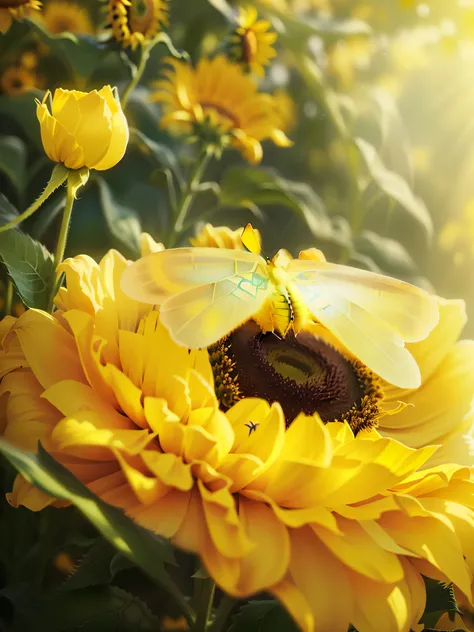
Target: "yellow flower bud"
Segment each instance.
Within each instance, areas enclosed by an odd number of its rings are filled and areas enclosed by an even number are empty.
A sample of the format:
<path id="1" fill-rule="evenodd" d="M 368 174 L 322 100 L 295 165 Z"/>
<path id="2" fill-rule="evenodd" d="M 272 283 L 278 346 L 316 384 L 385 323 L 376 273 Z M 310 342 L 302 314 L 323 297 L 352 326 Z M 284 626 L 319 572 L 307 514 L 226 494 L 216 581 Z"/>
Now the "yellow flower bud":
<path id="1" fill-rule="evenodd" d="M 40 123 L 42 141 L 45 152 L 51 160 L 63 164 L 70 169 L 91 168 L 99 170 L 106 170 L 116 165 L 124 155 L 128 143 L 129 133 L 127 121 L 119 103 L 110 86 L 106 86 L 98 91 L 94 90 L 88 93 L 75 90 L 56 89 L 51 102 L 51 113 L 46 103 L 52 93 L 47 92 L 42 103 L 37 100 L 37 116 Z"/>

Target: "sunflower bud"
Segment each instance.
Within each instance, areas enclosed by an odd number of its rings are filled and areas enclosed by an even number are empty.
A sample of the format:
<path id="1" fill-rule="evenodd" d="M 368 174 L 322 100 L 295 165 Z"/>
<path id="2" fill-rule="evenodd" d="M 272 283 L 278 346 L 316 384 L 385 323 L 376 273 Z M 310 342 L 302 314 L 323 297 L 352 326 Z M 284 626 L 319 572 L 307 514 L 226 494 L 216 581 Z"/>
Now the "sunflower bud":
<path id="1" fill-rule="evenodd" d="M 129 133 L 127 121 L 119 103 L 110 86 L 106 86 L 98 91 L 94 90 L 88 93 L 72 90 L 56 89 L 51 101 L 51 92 L 47 92 L 42 103 L 37 100 L 37 116 L 40 123 L 42 142 L 46 153 L 51 160 L 63 164 L 70 169 L 91 168 L 99 170 L 106 170 L 116 165 L 124 155 L 128 143 Z M 51 108 L 45 103 L 49 100 Z"/>

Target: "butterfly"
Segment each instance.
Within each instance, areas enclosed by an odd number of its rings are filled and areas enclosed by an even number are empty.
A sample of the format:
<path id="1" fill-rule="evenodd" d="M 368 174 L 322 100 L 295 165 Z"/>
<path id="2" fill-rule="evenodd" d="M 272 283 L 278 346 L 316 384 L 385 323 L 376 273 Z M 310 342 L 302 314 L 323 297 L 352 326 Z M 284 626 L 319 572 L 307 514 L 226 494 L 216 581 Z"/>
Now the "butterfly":
<path id="1" fill-rule="evenodd" d="M 389 382 L 401 388 L 416 388 L 422 382 L 417 362 L 406 348 L 405 343 L 423 340 L 438 322 L 438 303 L 436 297 L 414 286 L 396 279 L 371 272 L 320 260 L 294 259 L 282 249 L 271 259 L 261 256 L 258 235 L 249 223 L 243 231 L 241 238 L 245 250 L 197 247 L 175 248 L 151 254 L 130 265 L 122 275 L 121 286 L 125 294 L 139 302 L 160 305 L 160 319 L 176 342 L 193 349 L 208 347 L 230 333 L 249 319 L 254 319 L 264 332 L 271 331 L 284 337 L 291 331 L 296 335 L 310 321 L 321 323 L 355 356 L 370 369 Z"/>

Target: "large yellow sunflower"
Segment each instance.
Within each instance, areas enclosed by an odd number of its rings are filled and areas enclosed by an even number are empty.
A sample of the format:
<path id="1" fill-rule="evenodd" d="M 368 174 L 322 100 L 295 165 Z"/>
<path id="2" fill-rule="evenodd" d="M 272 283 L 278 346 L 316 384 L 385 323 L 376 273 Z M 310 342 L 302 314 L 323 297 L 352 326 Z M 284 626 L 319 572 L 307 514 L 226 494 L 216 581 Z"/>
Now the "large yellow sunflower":
<path id="1" fill-rule="evenodd" d="M 107 0 L 108 11 L 107 16 L 107 21 L 112 30 L 112 36 L 125 47 L 130 47 L 134 50 L 138 45 L 143 44 L 153 39 L 160 31 L 164 27 L 168 26 L 168 0 Z"/>
<path id="2" fill-rule="evenodd" d="M 254 74 L 258 77 L 263 77 L 265 73 L 265 68 L 277 54 L 273 45 L 277 39 L 277 33 L 271 30 L 271 23 L 266 20 L 259 20 L 257 11 L 255 7 L 251 6 L 247 7 L 240 7 L 237 22 L 238 25 L 231 37 L 231 52 L 235 60 L 241 64 L 246 71 Z"/>
<path id="3" fill-rule="evenodd" d="M 249 162 L 255 163 L 261 160 L 263 154 L 261 140 L 270 139 L 279 146 L 289 146 L 290 142 L 279 126 L 280 118 L 272 96 L 259 92 L 254 82 L 246 75 L 238 64 L 230 62 L 223 56 L 218 56 L 212 59 L 201 58 L 195 68 L 185 62 L 170 58 L 167 63 L 172 67 L 165 74 L 166 78 L 157 83 L 158 90 L 153 96 L 153 100 L 163 104 L 164 116 L 161 121 L 161 126 L 170 130 L 194 135 L 211 144 L 221 147 L 229 144 L 238 149 Z"/>
<path id="4" fill-rule="evenodd" d="M 6 33 L 9 29 L 14 19 L 15 20 L 21 20 L 27 16 L 31 10 L 38 10 L 41 8 L 41 4 L 40 0 L 2 0 L 0 3 L 0 33 Z"/>
<path id="5" fill-rule="evenodd" d="M 49 0 L 45 5 L 40 17 L 41 21 L 52 34 L 59 34 L 65 32 L 69 32 L 77 34 L 93 34 L 95 30 L 94 25 L 88 11 L 75 2 L 70 2 L 66 0 Z"/>
<path id="6" fill-rule="evenodd" d="M 0 323 L 0 368 L 4 437 L 19 447 L 34 452 L 39 439 L 48 451 L 103 499 L 119 506 L 144 526 L 168 538 L 179 547 L 199 555 L 214 580 L 227 593 L 241 599 L 265 590 L 279 598 L 305 632 L 346 632 L 350 622 L 361 632 L 421 630 L 418 623 L 426 602 L 422 575 L 453 583 L 471 603 L 474 524 L 474 486 L 469 469 L 452 465 L 420 470 L 436 448 L 413 449 L 372 432 L 356 437 L 347 423 L 323 423 L 318 415 L 297 415 L 288 429 L 281 405 L 256 398 L 243 398 L 224 411 L 218 405 L 207 351 L 191 351 L 173 343 L 153 307 L 129 300 L 120 290 L 120 278 L 128 263 L 117 251 L 110 251 L 98 265 L 85 254 L 65 261 L 59 268 L 66 274 L 67 287 L 59 290 L 54 316 L 32 308 L 17 319 L 9 316 Z M 9 498 L 12 505 L 38 510 L 56 501 L 18 476 Z M 147 237 L 141 241 L 147 252 L 162 248 Z"/>
<path id="7" fill-rule="evenodd" d="M 263 335 L 256 323 L 249 322 L 209 349 L 215 378 L 216 390 L 222 405 L 228 406 L 245 397 L 260 397 L 270 402 L 280 401 L 289 422 L 301 412 L 308 414 L 318 413 L 325 422 L 346 420 L 355 432 L 378 427 L 380 432 L 414 448 L 435 444 L 442 446 L 430 460 L 430 464 L 453 462 L 471 466 L 474 461 L 474 439 L 469 438 L 474 422 L 474 341 L 458 339 L 466 321 L 464 301 L 439 298 L 439 322 L 424 341 L 406 345 L 420 367 L 423 382 L 418 389 L 403 390 L 387 383 L 368 370 L 342 346 L 340 342 L 320 325 L 310 325 L 295 338 L 280 339 L 270 334 Z M 227 227 L 214 227 L 208 224 L 192 243 L 196 246 L 240 248 L 239 238 L 242 228 L 230 232 Z M 321 258 L 323 253 L 309 249 L 299 255 L 304 258 Z"/>

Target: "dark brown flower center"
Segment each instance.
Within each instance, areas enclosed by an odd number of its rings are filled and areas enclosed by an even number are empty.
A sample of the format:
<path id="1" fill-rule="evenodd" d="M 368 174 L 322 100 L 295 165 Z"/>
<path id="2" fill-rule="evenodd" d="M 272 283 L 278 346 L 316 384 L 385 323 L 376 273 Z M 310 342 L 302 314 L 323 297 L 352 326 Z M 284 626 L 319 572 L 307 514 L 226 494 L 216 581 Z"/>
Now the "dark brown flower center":
<path id="1" fill-rule="evenodd" d="M 243 397 L 259 397 L 270 402 L 278 401 L 283 408 L 288 426 L 300 412 L 310 415 L 317 411 L 324 422 L 347 420 L 355 432 L 376 425 L 382 398 L 382 394 L 377 377 L 357 360 L 347 358 L 325 341 L 308 332 L 302 331 L 296 336 L 292 333 L 283 338 L 271 333 L 264 334 L 255 322 L 250 321 L 208 349 L 215 378 L 216 392 L 223 408 L 227 409 Z"/>
<path id="2" fill-rule="evenodd" d="M 152 29 L 157 19 L 157 14 L 158 8 L 156 5 L 158 0 L 134 0 L 129 8 L 127 6 L 127 11 L 130 30 L 135 33 L 141 33 L 145 36 L 151 28 Z"/>

